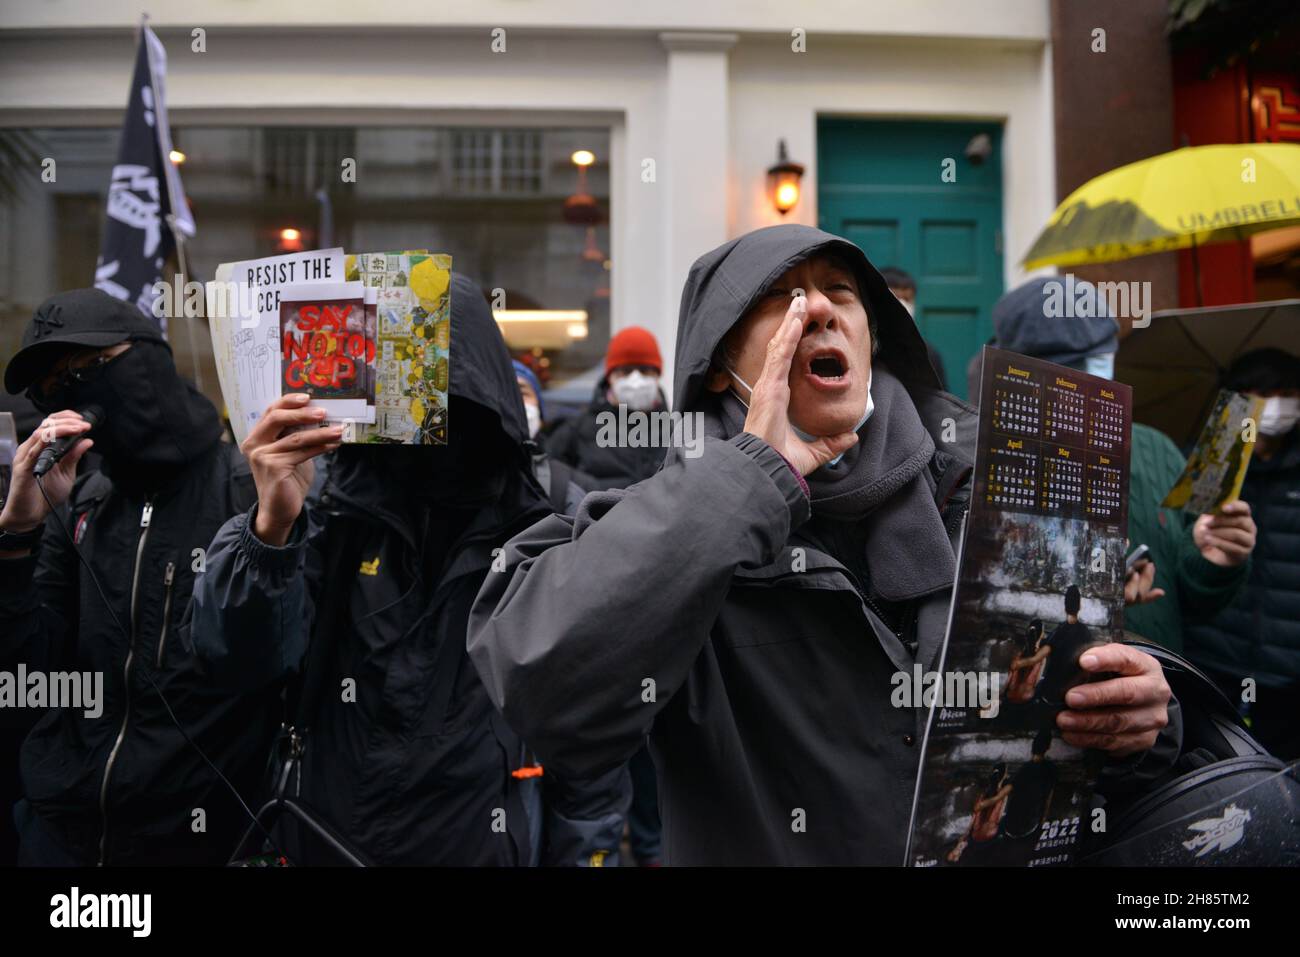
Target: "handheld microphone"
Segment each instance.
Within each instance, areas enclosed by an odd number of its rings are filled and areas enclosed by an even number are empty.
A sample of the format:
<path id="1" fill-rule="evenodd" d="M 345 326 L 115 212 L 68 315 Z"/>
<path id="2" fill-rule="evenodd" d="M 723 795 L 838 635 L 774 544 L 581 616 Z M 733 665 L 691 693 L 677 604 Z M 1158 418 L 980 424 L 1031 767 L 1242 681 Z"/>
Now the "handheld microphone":
<path id="1" fill-rule="evenodd" d="M 39 478 L 44 476 L 82 439 L 91 433 L 85 432 L 60 437 L 40 452 L 33 469 L 34 476 Z M 105 416 L 104 410 L 99 405 L 90 405 L 78 413 L 92 426 L 92 430 L 103 423 Z"/>

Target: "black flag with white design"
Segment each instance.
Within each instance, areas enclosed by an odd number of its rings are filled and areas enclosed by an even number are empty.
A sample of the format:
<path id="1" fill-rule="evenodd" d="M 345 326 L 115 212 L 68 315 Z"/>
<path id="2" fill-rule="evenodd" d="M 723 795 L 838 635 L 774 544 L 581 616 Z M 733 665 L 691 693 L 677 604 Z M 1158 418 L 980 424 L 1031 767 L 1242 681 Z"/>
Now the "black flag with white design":
<path id="1" fill-rule="evenodd" d="M 172 226 L 185 237 L 194 235 L 194 227 L 177 170 L 170 158 L 171 148 L 163 85 L 166 61 L 162 44 L 147 26 L 142 26 L 120 145 L 107 196 L 105 224 L 94 285 L 121 300 L 132 302 L 146 314 L 153 316 L 154 284 L 160 279 L 163 266 L 176 247 Z"/>

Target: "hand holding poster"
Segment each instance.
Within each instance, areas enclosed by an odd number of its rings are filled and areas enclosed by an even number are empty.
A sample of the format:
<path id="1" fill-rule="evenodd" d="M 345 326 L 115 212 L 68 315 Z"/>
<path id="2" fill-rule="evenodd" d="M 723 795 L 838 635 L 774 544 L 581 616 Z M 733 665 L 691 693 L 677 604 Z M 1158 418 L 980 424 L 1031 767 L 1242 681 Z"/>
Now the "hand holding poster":
<path id="1" fill-rule="evenodd" d="M 946 644 L 939 662 L 939 686 L 926 702 L 931 708 L 915 798 L 907 862 L 915 866 L 990 864 L 1042 866 L 1069 862 L 1085 827 L 1097 759 L 1061 740 L 1055 721 L 1069 689 L 1087 678 L 1077 662 L 1087 648 L 1122 638 L 1131 393 L 1127 386 L 1017 354 L 984 349 L 979 434 L 972 499 L 963 540 Z M 991 687 L 991 694 L 950 693 Z"/>

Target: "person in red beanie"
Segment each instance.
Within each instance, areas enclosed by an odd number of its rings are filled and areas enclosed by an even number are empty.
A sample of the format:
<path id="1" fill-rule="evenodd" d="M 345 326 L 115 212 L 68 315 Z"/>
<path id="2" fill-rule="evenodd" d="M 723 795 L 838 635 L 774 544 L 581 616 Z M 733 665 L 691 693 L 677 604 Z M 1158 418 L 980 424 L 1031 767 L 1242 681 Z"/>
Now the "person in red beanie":
<path id="1" fill-rule="evenodd" d="M 612 338 L 605 358 L 605 375 L 598 384 L 586 409 L 557 426 L 545 440 L 547 454 L 590 476 L 586 490 L 625 488 L 656 473 L 667 449 L 624 441 L 608 441 L 610 430 L 602 427 L 609 415 L 620 416 L 620 406 L 624 406 L 622 422 L 635 413 L 646 414 L 667 409 L 667 403 L 659 384 L 663 363 L 656 339 L 648 329 L 633 326 L 622 330 Z"/>

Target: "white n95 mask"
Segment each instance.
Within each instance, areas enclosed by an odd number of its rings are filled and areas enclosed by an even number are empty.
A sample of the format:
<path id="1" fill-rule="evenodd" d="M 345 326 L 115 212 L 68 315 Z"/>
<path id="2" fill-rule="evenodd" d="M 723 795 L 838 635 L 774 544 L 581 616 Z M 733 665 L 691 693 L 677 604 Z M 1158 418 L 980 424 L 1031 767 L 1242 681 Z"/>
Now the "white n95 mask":
<path id="1" fill-rule="evenodd" d="M 657 396 L 658 386 L 657 377 L 647 375 L 636 370 L 612 383 L 611 388 L 617 402 L 637 411 L 647 411 L 654 407 Z"/>

